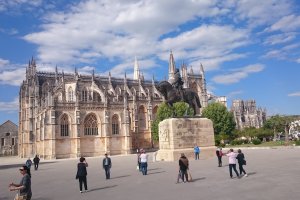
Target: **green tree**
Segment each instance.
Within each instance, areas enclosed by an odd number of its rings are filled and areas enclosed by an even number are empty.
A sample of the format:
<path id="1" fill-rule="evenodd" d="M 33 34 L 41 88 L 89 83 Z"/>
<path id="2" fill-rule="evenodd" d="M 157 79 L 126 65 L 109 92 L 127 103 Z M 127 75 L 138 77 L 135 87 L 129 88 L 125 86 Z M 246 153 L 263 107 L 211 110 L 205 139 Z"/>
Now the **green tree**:
<path id="1" fill-rule="evenodd" d="M 277 115 L 273 116 L 266 121 L 264 125 L 264 128 L 268 129 L 272 129 L 273 130 L 274 138 L 273 138 L 275 141 L 276 137 L 276 133 L 280 132 L 284 132 L 285 134 L 285 138 L 286 144 L 288 141 L 288 133 L 290 125 L 290 123 L 296 119 L 296 117 L 292 116 L 284 116 Z"/>
<path id="2" fill-rule="evenodd" d="M 165 119 L 170 118 L 173 116 L 176 117 L 182 117 L 186 115 L 189 116 L 193 116 L 193 109 L 188 106 L 189 105 L 184 102 L 178 102 L 174 104 L 173 103 L 173 107 L 168 106 L 166 103 L 163 103 L 159 105 L 158 110 L 156 116 L 156 118 L 151 125 L 152 137 L 154 141 L 158 141 L 159 139 L 159 132 L 158 127 L 159 123 Z"/>
<path id="3" fill-rule="evenodd" d="M 212 103 L 207 106 L 207 107 L 203 109 L 202 114 L 202 116 L 212 120 L 214 128 L 215 135 L 220 135 L 218 134 L 223 133 L 227 135 L 231 135 L 233 133 L 236 124 L 234 120 L 233 113 L 228 111 L 226 107 L 223 104 L 219 103 Z"/>

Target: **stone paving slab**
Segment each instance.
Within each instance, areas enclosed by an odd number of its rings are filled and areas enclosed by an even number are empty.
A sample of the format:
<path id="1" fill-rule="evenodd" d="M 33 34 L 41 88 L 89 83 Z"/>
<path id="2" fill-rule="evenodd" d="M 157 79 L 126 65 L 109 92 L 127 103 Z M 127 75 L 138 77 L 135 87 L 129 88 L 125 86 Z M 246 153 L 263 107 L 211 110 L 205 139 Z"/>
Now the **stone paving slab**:
<path id="1" fill-rule="evenodd" d="M 112 156 L 112 172 L 110 180 L 105 180 L 104 170 L 102 168 L 102 157 L 86 158 L 89 164 L 88 171 L 88 182 L 89 192 L 81 194 L 79 192 L 78 182 L 75 178 L 76 171 L 77 159 L 65 160 L 55 160 L 55 162 L 46 162 L 40 165 L 40 170 L 32 172 L 32 180 L 33 200 L 61 200 L 65 199 L 76 200 L 104 200 L 135 200 L 146 199 L 171 200 L 184 199 L 195 200 L 203 199 L 207 200 L 211 199 L 234 200 L 250 200 L 254 199 L 263 200 L 295 200 L 300 198 L 299 184 L 300 176 L 300 148 L 286 148 L 282 149 L 247 149 L 243 150 L 245 154 L 247 162 L 246 170 L 249 175 L 248 177 L 230 179 L 228 169 L 228 159 L 224 156 L 223 161 L 224 166 L 220 168 L 217 165 L 217 158 L 201 159 L 197 161 L 190 160 L 190 168 L 193 178 L 193 182 L 189 183 L 185 183 L 175 184 L 178 172 L 178 162 L 153 162 L 150 156 L 148 176 L 144 176 L 136 170 L 136 155 L 122 156 Z M 10 167 L 0 168 L 0 200 L 7 200 L 13 199 L 14 193 L 8 191 L 8 184 L 12 181 L 19 182 L 21 177 L 18 171 L 17 160 Z M 23 158 L 20 162 L 24 162 Z"/>

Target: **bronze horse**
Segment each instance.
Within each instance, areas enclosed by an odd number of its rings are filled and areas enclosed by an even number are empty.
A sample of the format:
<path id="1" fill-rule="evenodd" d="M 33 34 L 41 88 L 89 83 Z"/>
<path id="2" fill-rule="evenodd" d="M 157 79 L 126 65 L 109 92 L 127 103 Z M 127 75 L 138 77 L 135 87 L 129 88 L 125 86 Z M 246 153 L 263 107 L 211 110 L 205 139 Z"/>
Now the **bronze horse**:
<path id="1" fill-rule="evenodd" d="M 168 81 L 161 81 L 156 87 L 162 94 L 165 98 L 166 102 L 169 106 L 173 106 L 173 103 L 179 102 L 181 101 L 186 102 L 192 109 L 193 107 L 194 115 L 196 115 L 196 107 L 201 108 L 201 106 L 199 98 L 197 93 L 190 89 L 182 89 L 183 94 L 181 96 L 179 93 L 178 89 L 174 88 Z"/>

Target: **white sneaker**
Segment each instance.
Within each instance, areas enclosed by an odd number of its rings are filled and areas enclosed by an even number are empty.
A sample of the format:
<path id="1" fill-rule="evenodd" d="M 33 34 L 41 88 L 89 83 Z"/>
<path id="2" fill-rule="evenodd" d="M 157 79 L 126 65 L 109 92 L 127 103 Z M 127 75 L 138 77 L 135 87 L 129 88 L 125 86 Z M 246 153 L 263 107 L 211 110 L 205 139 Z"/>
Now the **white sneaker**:
<path id="1" fill-rule="evenodd" d="M 246 174 L 243 176 L 247 177 L 249 175 Z"/>
<path id="2" fill-rule="evenodd" d="M 80 191 L 80 193 L 83 193 L 83 191 Z"/>

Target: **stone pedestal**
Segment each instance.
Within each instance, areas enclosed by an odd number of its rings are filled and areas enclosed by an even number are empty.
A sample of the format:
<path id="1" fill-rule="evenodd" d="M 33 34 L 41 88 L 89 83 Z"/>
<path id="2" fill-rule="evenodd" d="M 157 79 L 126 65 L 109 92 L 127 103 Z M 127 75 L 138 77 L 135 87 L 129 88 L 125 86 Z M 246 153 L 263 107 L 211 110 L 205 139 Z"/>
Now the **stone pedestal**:
<path id="1" fill-rule="evenodd" d="M 194 153 L 193 149 L 196 144 L 200 147 L 200 159 L 204 159 L 215 155 L 215 145 L 213 125 L 212 121 L 206 118 L 171 118 L 160 122 L 159 127 L 159 150 L 156 157 L 156 160 L 161 161 L 174 161 L 179 159 L 181 153 L 183 153 L 190 159 L 194 159 Z"/>

